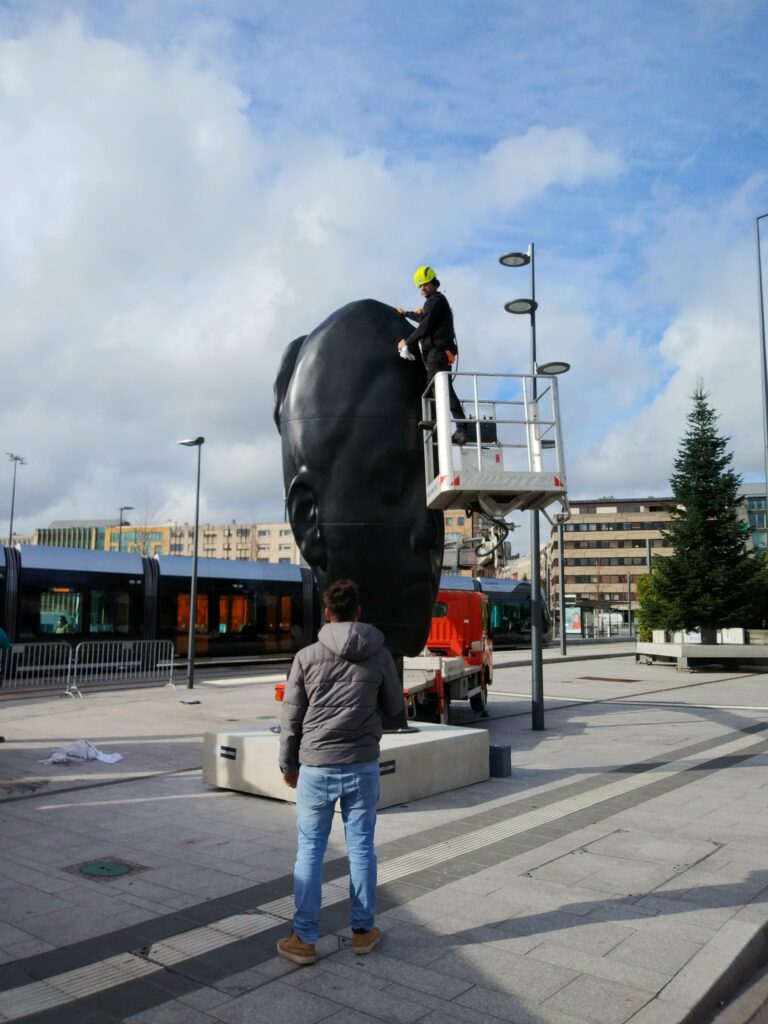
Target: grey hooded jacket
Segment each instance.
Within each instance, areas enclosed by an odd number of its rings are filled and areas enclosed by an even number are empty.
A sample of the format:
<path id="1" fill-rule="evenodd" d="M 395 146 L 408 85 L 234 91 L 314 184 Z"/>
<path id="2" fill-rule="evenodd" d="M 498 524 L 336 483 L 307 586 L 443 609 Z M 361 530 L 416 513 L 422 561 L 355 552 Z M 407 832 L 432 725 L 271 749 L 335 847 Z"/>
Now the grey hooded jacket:
<path id="1" fill-rule="evenodd" d="M 403 693 L 392 656 L 384 646 L 384 635 L 375 627 L 363 622 L 349 622 L 328 623 L 320 629 L 318 642 L 301 650 L 294 660 L 287 683 L 282 706 L 279 761 L 282 772 L 295 771 L 300 764 L 319 766 L 359 763 L 377 760 L 382 729 L 380 711 L 391 716 L 398 714 L 403 707 Z"/>

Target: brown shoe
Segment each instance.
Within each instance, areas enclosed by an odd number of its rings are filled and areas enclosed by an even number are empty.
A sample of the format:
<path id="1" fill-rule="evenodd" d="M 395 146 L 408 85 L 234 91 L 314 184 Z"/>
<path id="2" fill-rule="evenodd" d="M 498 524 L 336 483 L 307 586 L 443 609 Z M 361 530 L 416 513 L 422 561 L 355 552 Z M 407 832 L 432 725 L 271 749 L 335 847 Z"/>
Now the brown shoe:
<path id="1" fill-rule="evenodd" d="M 278 940 L 277 945 L 278 954 L 284 958 L 300 965 L 308 965 L 316 963 L 317 957 L 314 944 L 304 943 L 293 930 L 290 937 Z"/>
<path id="2" fill-rule="evenodd" d="M 378 927 L 374 927 L 366 932 L 352 935 L 352 948 L 354 954 L 361 955 L 371 952 L 381 939 L 381 932 Z"/>

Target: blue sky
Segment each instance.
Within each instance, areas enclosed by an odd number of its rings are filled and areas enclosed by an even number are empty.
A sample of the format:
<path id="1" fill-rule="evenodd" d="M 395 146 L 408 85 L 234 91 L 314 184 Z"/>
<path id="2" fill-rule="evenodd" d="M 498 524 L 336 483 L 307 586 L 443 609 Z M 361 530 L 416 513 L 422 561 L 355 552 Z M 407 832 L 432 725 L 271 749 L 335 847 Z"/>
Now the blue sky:
<path id="1" fill-rule="evenodd" d="M 499 267 L 498 254 L 536 242 L 539 356 L 573 363 L 562 385 L 570 493 L 574 498 L 667 493 L 671 465 L 697 379 L 703 379 L 745 480 L 763 477 L 754 218 L 768 211 L 766 8 L 760 2 L 537 2 L 446 3 L 425 14 L 406 3 L 128 2 L 24 2 L 0 3 L 0 299 L 4 312 L 1 447 L 27 457 L 18 479 L 17 528 L 29 531 L 56 518 L 110 518 L 121 504 L 135 505 L 137 522 L 190 518 L 192 474 L 177 437 L 205 434 L 203 516 L 214 521 L 279 518 L 283 509 L 278 440 L 270 420 L 271 384 L 283 345 L 353 298 L 412 305 L 411 273 L 422 262 L 436 266 L 456 313 L 464 367 L 515 373 L 527 369 L 527 331 L 503 312 L 503 301 L 526 293 L 525 275 Z"/>

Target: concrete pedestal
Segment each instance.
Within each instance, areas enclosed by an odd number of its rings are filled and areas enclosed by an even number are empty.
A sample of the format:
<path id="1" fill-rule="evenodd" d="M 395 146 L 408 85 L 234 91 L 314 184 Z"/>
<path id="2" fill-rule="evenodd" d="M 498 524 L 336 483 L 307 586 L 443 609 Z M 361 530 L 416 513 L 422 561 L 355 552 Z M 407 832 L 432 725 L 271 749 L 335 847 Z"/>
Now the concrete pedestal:
<path id="1" fill-rule="evenodd" d="M 489 735 L 485 730 L 460 728 L 444 725 L 420 723 L 418 727 L 405 733 L 385 735 L 382 739 L 380 760 L 381 782 L 379 809 L 485 781 L 489 778 Z M 295 802 L 295 792 L 284 784 L 278 765 L 279 736 L 266 725 L 204 734 L 203 782 L 208 785 L 291 802 Z"/>
<path id="2" fill-rule="evenodd" d="M 710 665 L 722 665 L 730 667 L 751 666 L 753 671 L 768 666 L 768 646 L 761 644 L 748 644 L 724 643 L 713 645 L 680 642 L 666 643 L 653 643 L 637 641 L 635 656 L 636 662 L 650 664 L 655 661 L 668 662 L 674 661 L 678 669 L 691 671 L 695 668 Z"/>

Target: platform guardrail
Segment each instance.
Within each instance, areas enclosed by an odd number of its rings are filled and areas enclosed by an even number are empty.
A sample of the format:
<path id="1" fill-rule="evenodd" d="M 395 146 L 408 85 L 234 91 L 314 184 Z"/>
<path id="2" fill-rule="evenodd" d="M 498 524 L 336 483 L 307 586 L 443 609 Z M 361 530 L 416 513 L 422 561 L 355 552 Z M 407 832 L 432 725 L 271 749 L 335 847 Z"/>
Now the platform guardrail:
<path id="1" fill-rule="evenodd" d="M 489 515 L 503 516 L 514 510 L 545 508 L 555 500 L 565 504 L 567 491 L 556 376 L 542 374 L 456 373 L 441 372 L 436 375 L 422 397 L 422 421 L 427 503 L 429 507 L 439 509 L 475 507 Z M 462 404 L 466 418 L 453 422 L 450 407 L 450 385 L 452 378 Z M 465 436 L 464 442 L 459 444 L 451 440 L 454 428 Z"/>
<path id="2" fill-rule="evenodd" d="M 155 682 L 168 684 L 173 682 L 173 643 L 169 640 L 138 641 L 84 641 L 74 647 L 65 641 L 44 643 L 20 643 L 0 652 L 0 686 L 4 692 L 26 692 L 63 686 L 66 693 L 73 697 L 82 696 L 81 688 L 92 685 L 138 684 Z"/>

